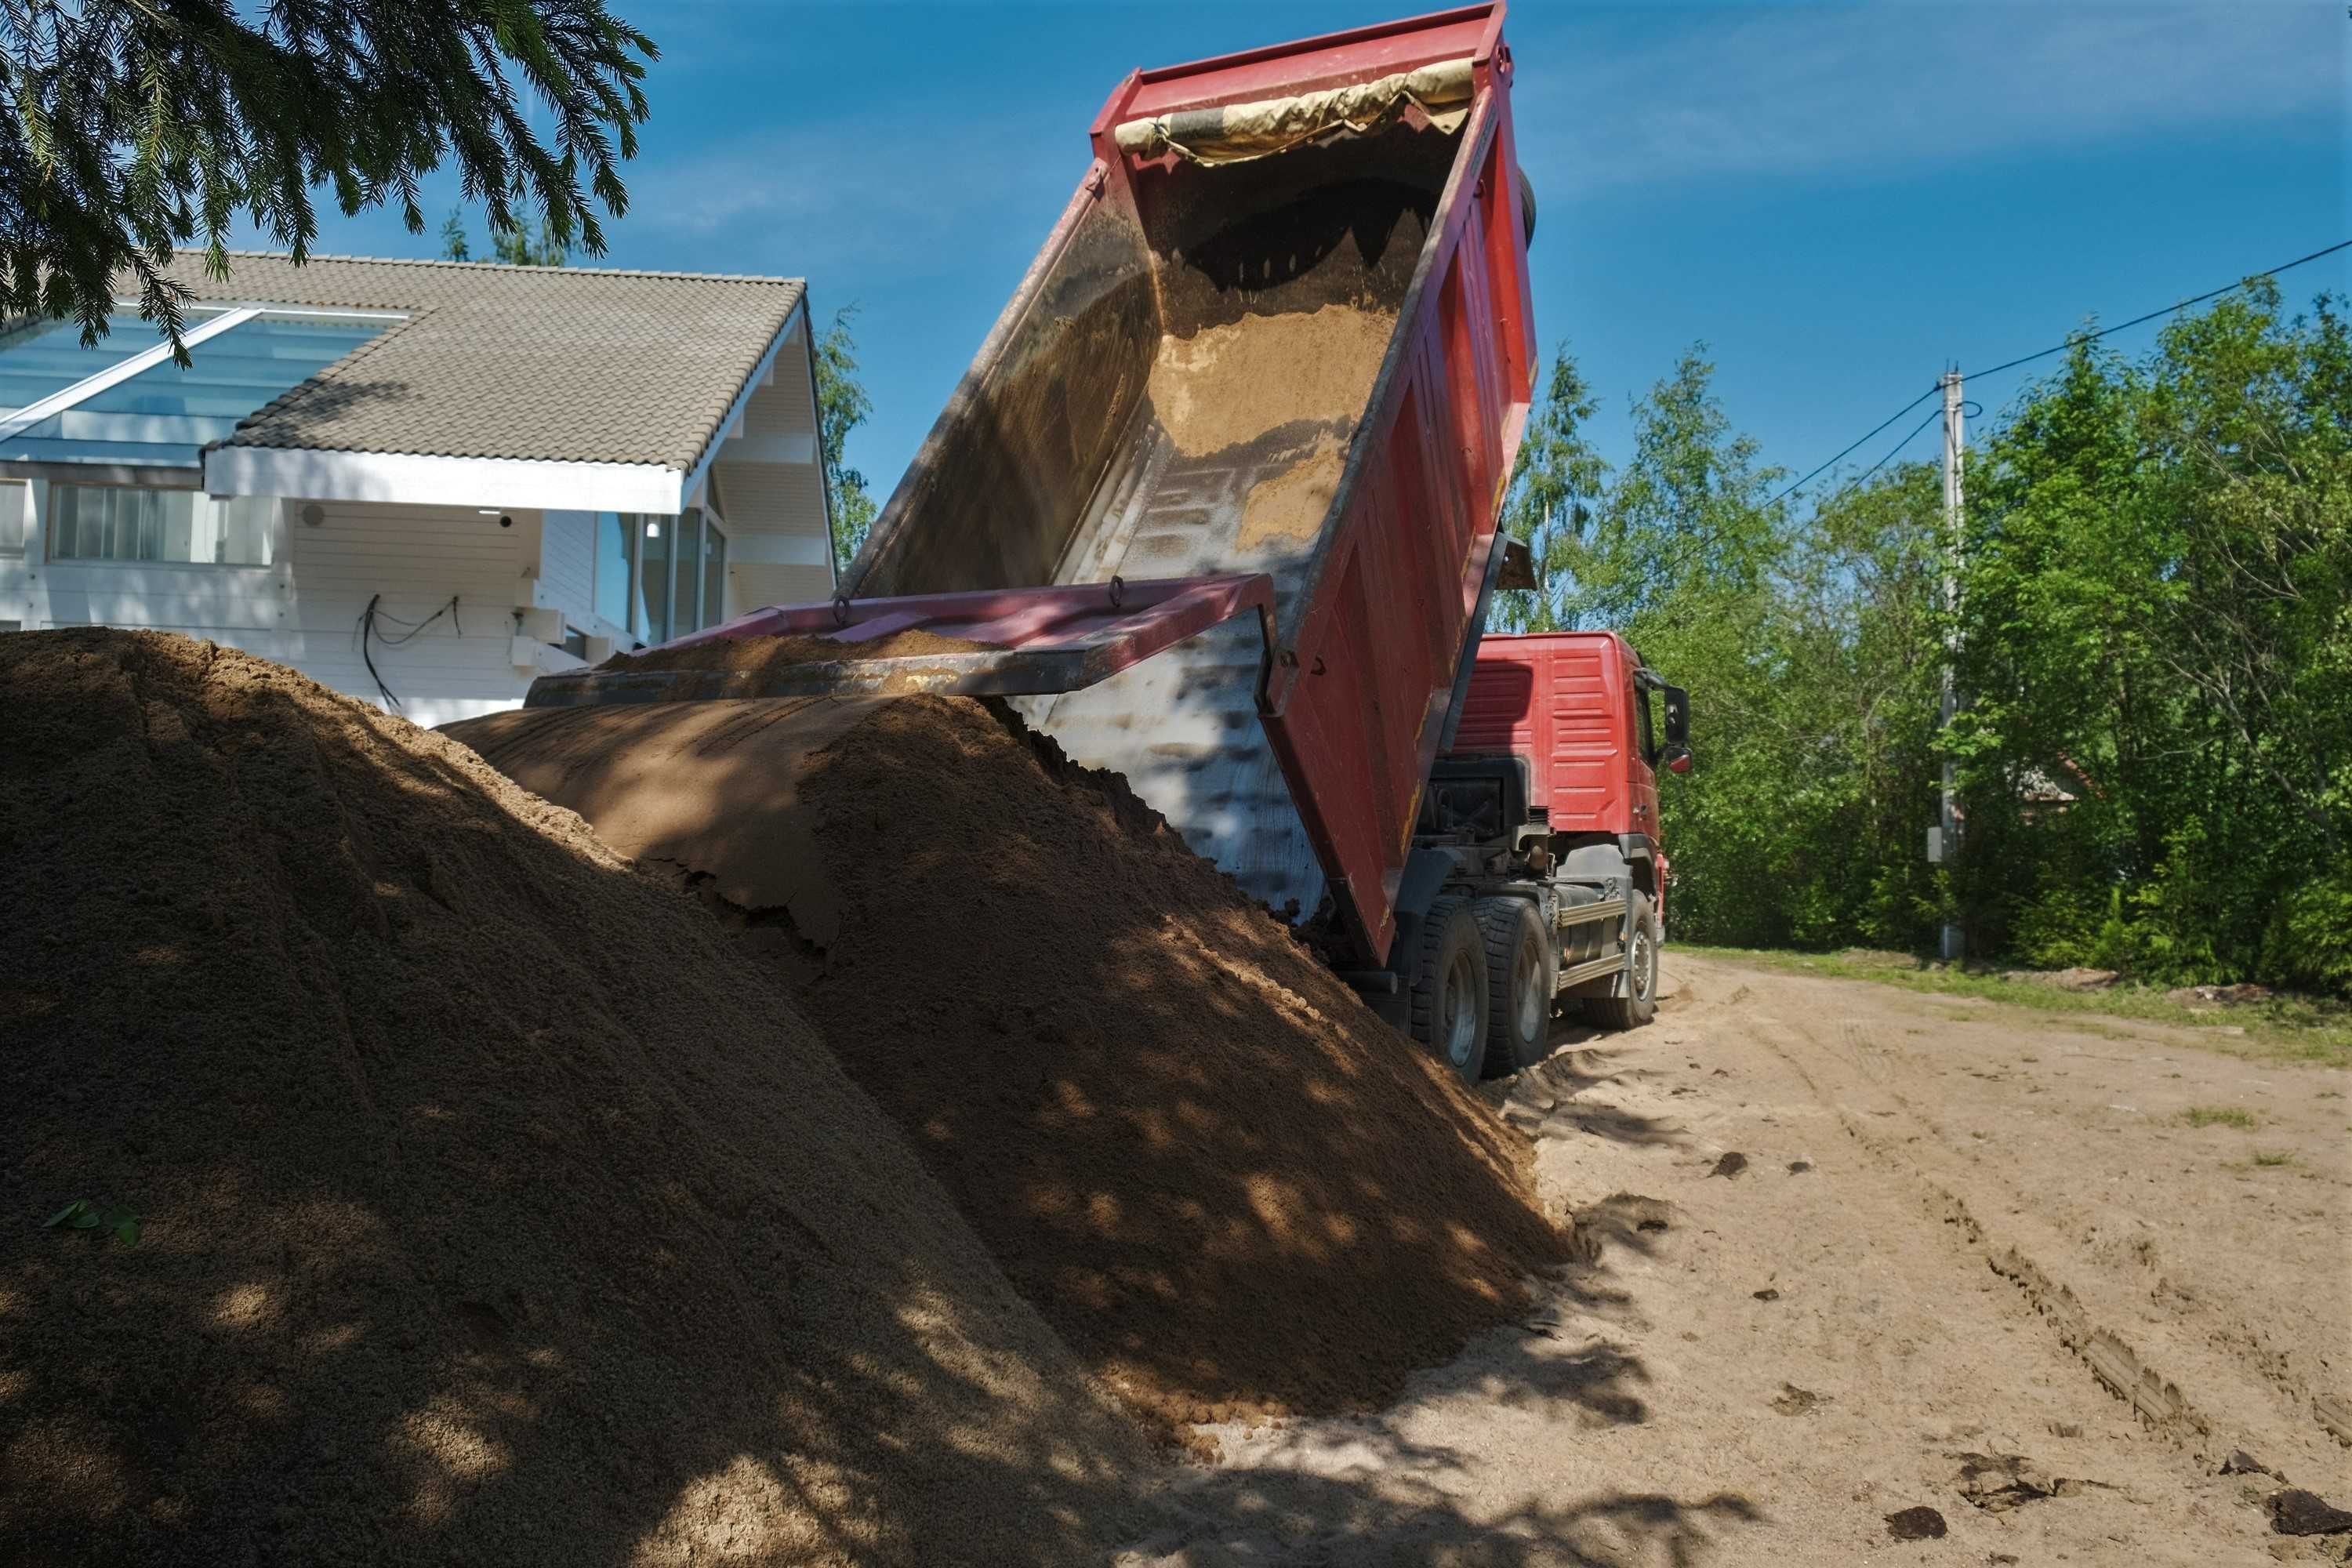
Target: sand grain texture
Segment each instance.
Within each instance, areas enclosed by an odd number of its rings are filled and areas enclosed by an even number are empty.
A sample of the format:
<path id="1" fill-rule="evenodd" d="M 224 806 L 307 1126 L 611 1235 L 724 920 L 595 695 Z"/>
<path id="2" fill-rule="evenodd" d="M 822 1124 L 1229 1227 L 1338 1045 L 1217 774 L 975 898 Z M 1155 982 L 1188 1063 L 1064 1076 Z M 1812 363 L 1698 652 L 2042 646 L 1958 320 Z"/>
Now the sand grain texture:
<path id="1" fill-rule="evenodd" d="M 1111 776 L 1079 770 L 1001 709 L 967 700 L 913 698 L 885 704 L 824 751 L 799 786 L 823 822 L 817 838 L 839 900 L 839 937 L 808 967 L 808 1005 L 851 1072 L 900 1124 L 1022 1291 L 1119 1394 L 1165 1430 L 1255 1413 L 1362 1409 L 1393 1395 L 1412 1369 L 1445 1361 L 1474 1332 L 1521 1310 L 1524 1278 L 1561 1257 L 1561 1239 L 1535 1206 L 1526 1142 L 1369 1011 L 1344 984 Z"/>
<path id="2" fill-rule="evenodd" d="M 1332 302 L 1313 310 L 1252 316 L 1163 339 L 1148 383 L 1148 395 L 1160 423 L 1181 453 L 1196 458 L 1248 443 L 1286 424 L 1315 421 L 1350 430 L 1360 418 L 1397 321 L 1392 312 Z"/>
<path id="3" fill-rule="evenodd" d="M 1271 545 L 1302 552 L 1318 535 L 1337 493 L 1347 455 L 1339 442 L 1326 439 L 1288 469 L 1258 483 L 1246 497 L 1234 550 L 1253 555 Z"/>
<path id="4" fill-rule="evenodd" d="M 888 1122 L 849 1084 L 786 996 L 688 902 L 629 868 L 570 815 L 515 788 L 465 749 L 250 657 L 173 637 L 83 629 L 0 638 L 0 890 L 14 954 L 0 985 L 0 1561 L 585 1563 L 1087 1562 L 1118 1516 L 1141 1443 L 1003 1278 Z M 135 1247 L 37 1222 L 74 1198 L 134 1209 L 145 1227 Z"/>

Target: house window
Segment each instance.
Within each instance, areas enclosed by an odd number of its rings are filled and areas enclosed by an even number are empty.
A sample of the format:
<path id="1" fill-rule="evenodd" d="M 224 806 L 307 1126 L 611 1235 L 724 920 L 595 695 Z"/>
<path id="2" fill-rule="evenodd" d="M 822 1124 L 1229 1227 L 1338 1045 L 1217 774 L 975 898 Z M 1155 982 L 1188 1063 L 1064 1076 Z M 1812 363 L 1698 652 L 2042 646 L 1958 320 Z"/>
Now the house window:
<path id="1" fill-rule="evenodd" d="M 672 573 L 672 636 L 681 635 L 698 628 L 701 578 L 700 565 L 705 521 L 699 510 L 688 510 L 677 519 L 671 550 L 676 567 Z"/>
<path id="2" fill-rule="evenodd" d="M 719 528 L 713 523 L 706 527 L 703 537 L 702 597 L 699 611 L 699 624 L 705 627 L 718 624 L 726 618 L 724 597 L 726 557 L 726 539 Z"/>
<path id="3" fill-rule="evenodd" d="M 50 487 L 50 558 L 56 560 L 266 565 L 271 562 L 276 502 L 273 498 L 215 499 L 194 491 L 57 484 Z"/>
<path id="4" fill-rule="evenodd" d="M 726 541 L 714 518 L 698 508 L 677 516 L 607 512 L 596 514 L 593 565 L 594 615 L 643 643 L 661 643 L 716 623 L 722 618 Z"/>
<path id="5" fill-rule="evenodd" d="M 26 552 L 26 521 L 29 515 L 29 484 L 21 480 L 0 481 L 0 557 L 20 557 Z"/>
<path id="6" fill-rule="evenodd" d="M 645 516 L 638 518 L 638 589 L 633 608 L 635 617 L 631 629 L 646 642 L 658 644 L 671 639 L 669 578 L 670 543 L 677 519 L 659 516 Z"/>
<path id="7" fill-rule="evenodd" d="M 593 609 L 596 616 L 627 632 L 635 629 L 631 614 L 632 584 L 635 573 L 635 518 L 617 512 L 599 512 L 594 521 Z"/>

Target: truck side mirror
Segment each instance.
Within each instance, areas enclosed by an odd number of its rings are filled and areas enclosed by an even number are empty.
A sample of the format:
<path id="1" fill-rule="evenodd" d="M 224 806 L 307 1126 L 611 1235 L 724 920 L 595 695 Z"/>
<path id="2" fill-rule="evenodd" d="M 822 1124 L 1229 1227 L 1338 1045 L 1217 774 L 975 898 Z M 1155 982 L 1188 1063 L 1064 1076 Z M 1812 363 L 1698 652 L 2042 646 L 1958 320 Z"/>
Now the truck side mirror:
<path id="1" fill-rule="evenodd" d="M 1689 710 L 1687 690 L 1669 685 L 1664 687 L 1665 739 L 1670 749 L 1686 749 L 1689 738 Z"/>
<path id="2" fill-rule="evenodd" d="M 1666 764 L 1669 771 L 1677 774 L 1688 774 L 1692 765 L 1692 755 L 1686 749 L 1677 748 L 1672 752 Z"/>

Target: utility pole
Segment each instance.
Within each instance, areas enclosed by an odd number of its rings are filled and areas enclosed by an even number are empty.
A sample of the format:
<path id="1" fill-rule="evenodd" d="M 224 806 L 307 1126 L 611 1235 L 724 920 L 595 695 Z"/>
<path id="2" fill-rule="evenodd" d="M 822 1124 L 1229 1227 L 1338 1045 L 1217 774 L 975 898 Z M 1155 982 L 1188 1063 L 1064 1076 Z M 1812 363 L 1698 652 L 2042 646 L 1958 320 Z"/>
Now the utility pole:
<path id="1" fill-rule="evenodd" d="M 1946 650 L 1941 704 L 1941 724 L 1948 737 L 1958 709 L 1957 685 L 1958 583 L 1963 535 L 1964 397 L 1961 372 L 1953 367 L 1939 379 L 1944 397 L 1943 483 L 1947 542 L 1943 584 L 1947 618 Z M 1948 866 L 1956 861 L 1959 835 L 1955 763 L 1948 754 L 1942 763 L 1938 858 Z M 1964 932 L 1956 920 L 1948 919 L 1940 930 L 1940 950 L 1944 960 L 1957 962 L 1965 956 Z"/>

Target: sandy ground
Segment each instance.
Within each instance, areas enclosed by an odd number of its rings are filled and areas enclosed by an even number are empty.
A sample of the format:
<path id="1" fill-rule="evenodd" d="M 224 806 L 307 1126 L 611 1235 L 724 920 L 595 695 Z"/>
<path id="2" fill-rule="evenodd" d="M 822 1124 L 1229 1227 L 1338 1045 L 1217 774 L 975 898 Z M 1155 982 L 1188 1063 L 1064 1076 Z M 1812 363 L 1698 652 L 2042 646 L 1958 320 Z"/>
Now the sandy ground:
<path id="1" fill-rule="evenodd" d="M 1494 1331 L 1377 1415 L 1217 1428 L 1223 1463 L 1185 1472 L 1165 1498 L 1174 1521 L 1120 1558 L 1130 1568 L 1221 1564 L 2189 1563 L 2346 1560 L 2352 1538 L 2276 1536 L 2262 1502 L 2283 1484 L 2269 1473 L 2230 1473 L 2233 1450 L 2340 1506 L 2352 1504 L 2352 1072 L 2215 1055 L 2188 1030 L 1791 974 L 1669 953 L 1665 1007 L 1654 1026 L 1620 1037 L 1560 1025 L 1553 1059 L 1491 1093 L 1538 1141 L 1545 1200 L 1577 1211 L 1588 1261 L 1560 1273 L 1524 1326 Z M 1949 1533 L 1898 1542 L 1885 1516 L 1930 1507 Z M 2189 1124 L 2189 1110 L 2244 1110 L 2254 1125 Z"/>

